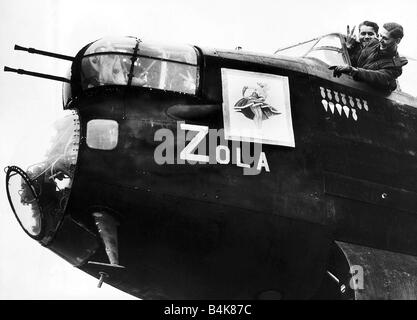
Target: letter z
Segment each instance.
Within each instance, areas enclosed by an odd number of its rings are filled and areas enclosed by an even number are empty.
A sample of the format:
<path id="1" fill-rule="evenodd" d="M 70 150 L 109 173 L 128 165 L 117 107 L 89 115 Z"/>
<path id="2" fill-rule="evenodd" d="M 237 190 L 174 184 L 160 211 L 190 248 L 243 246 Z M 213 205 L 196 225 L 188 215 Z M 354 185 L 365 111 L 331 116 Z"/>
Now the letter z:
<path id="1" fill-rule="evenodd" d="M 207 155 L 203 155 L 193 154 L 194 151 L 202 140 L 203 140 L 208 133 L 208 127 L 204 126 L 192 125 L 181 123 L 180 125 L 181 129 L 186 130 L 194 131 L 198 132 L 198 133 L 180 153 L 180 159 L 185 160 L 201 162 L 209 162 L 209 158 Z"/>

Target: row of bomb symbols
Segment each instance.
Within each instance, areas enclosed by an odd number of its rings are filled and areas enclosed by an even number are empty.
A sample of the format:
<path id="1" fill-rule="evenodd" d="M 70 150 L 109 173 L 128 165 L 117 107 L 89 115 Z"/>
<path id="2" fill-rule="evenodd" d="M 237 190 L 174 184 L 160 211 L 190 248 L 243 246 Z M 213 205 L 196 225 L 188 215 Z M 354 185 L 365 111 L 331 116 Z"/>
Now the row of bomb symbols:
<path id="1" fill-rule="evenodd" d="M 351 116 L 356 122 L 358 119 L 358 114 L 356 108 L 360 110 L 370 111 L 366 100 L 353 97 L 333 90 L 327 89 L 320 87 L 320 91 L 322 98 L 323 98 L 321 102 L 326 112 L 329 111 L 333 114 L 337 111 L 340 115 L 344 114 L 348 118 Z"/>

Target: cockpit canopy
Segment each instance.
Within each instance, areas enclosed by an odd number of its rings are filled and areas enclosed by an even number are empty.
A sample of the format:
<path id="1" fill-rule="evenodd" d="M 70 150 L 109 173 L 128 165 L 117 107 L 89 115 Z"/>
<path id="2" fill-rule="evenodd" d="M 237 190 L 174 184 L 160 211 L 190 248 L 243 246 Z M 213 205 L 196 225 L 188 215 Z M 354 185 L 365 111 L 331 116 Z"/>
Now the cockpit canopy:
<path id="1" fill-rule="evenodd" d="M 133 37 L 121 37 L 117 38 L 103 38 L 90 44 L 79 53 L 74 64 L 76 68 L 72 67 L 71 84 L 64 82 L 63 91 L 64 109 L 72 98 L 91 88 L 106 86 L 144 87 L 186 94 L 196 95 L 199 84 L 199 52 L 195 47 L 188 45 L 170 45 L 153 42 Z M 347 65 L 351 64 L 345 43 L 345 37 L 337 32 L 277 50 L 274 54 L 306 59 L 315 62 L 324 66 Z M 403 74 L 398 80 L 399 84 L 397 90 L 416 97 L 417 93 L 415 87 L 415 60 L 409 60 L 409 64 L 403 69 Z"/>
<path id="2" fill-rule="evenodd" d="M 132 37 L 123 37 L 121 38 L 105 38 L 95 41 L 87 47 L 81 57 L 77 59 L 80 64 L 80 77 L 73 75 L 72 79 L 80 79 L 82 91 L 101 86 L 112 85 L 134 86 L 151 88 L 188 94 L 196 94 L 199 76 L 197 51 L 194 47 L 187 45 L 170 45 L 147 41 Z M 64 106 L 71 97 L 71 89 L 69 85 L 64 90 Z"/>
<path id="3" fill-rule="evenodd" d="M 350 64 L 350 59 L 343 48 L 344 44 L 344 40 L 341 35 L 336 33 L 317 38 L 288 47 L 276 50 L 275 54 L 296 57 L 308 58 L 320 61 L 330 66 L 333 65 L 346 65 Z"/>
<path id="4" fill-rule="evenodd" d="M 322 64 L 323 63 L 329 66 L 338 65 L 351 65 L 350 59 L 347 53 L 344 36 L 338 33 L 334 33 L 277 50 L 274 54 L 300 58 L 312 59 Z M 397 80 L 397 87 L 396 92 L 401 92 L 414 97 L 417 97 L 417 88 L 415 84 L 417 79 L 417 60 L 409 57 L 407 57 L 408 63 L 403 69 L 402 75 Z"/>

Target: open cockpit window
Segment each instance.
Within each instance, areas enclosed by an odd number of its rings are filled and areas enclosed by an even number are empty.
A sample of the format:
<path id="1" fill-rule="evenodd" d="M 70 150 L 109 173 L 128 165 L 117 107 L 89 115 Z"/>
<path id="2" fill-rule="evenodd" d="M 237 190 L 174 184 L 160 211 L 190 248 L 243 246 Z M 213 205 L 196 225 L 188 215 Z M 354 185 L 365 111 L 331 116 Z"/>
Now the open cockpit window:
<path id="1" fill-rule="evenodd" d="M 83 90 L 99 86 L 108 85 L 115 85 L 138 86 L 191 94 L 195 94 L 198 86 L 198 76 L 197 53 L 196 49 L 191 46 L 185 46 L 163 45 L 152 42 L 142 41 L 139 39 L 130 37 L 116 39 L 108 38 L 99 40 L 91 44 L 85 52 L 81 62 L 81 78 Z"/>
<path id="2" fill-rule="evenodd" d="M 348 56 L 344 48 L 343 43 L 344 39 L 338 34 L 330 34 L 325 36 L 301 43 L 297 45 L 277 50 L 274 54 L 285 55 L 295 57 L 308 58 L 318 60 L 328 65 L 345 65 L 350 64 Z"/>

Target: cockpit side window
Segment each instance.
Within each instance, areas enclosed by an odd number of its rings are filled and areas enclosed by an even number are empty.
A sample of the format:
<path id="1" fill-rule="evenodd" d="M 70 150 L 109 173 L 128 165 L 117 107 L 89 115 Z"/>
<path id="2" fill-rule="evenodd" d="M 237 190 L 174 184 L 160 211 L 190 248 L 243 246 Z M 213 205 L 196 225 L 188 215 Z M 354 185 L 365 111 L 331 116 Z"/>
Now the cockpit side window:
<path id="1" fill-rule="evenodd" d="M 345 65 L 350 64 L 350 61 L 346 51 L 344 48 L 343 41 L 339 34 L 330 34 L 325 36 L 301 43 L 297 45 L 277 50 L 274 54 L 285 55 L 294 57 L 298 57 L 311 58 L 317 60 L 324 63 L 328 65 Z"/>
<path id="2" fill-rule="evenodd" d="M 108 85 L 115 85 L 138 86 L 178 92 L 190 94 L 196 94 L 199 79 L 198 75 L 197 52 L 192 46 L 172 46 L 160 45 L 149 42 L 144 42 L 134 38 L 126 38 L 125 41 L 109 39 L 102 39 L 92 44 L 86 51 L 81 62 L 81 68 L 82 72 L 81 77 L 83 90 L 99 86 Z"/>
<path id="3" fill-rule="evenodd" d="M 285 48 L 279 49 L 274 54 L 281 55 L 292 57 L 301 57 L 311 50 L 312 47 L 317 43 L 318 39 L 318 38 L 310 40 L 294 45 Z"/>
<path id="4" fill-rule="evenodd" d="M 312 48 L 309 52 L 304 55 L 304 57 L 309 58 L 313 58 L 321 61 L 325 63 L 330 66 L 333 65 L 349 65 L 349 59 L 345 51 L 343 50 L 342 41 L 338 34 L 331 34 L 321 38 Z"/>
<path id="5" fill-rule="evenodd" d="M 316 49 L 318 50 L 313 50 L 308 53 L 305 57 L 309 58 L 313 58 L 321 61 L 325 63 L 330 66 L 335 65 L 345 65 L 347 64 L 340 52 L 332 50 L 324 49 Z"/>
<path id="6" fill-rule="evenodd" d="M 408 58 L 407 56 L 408 62 L 408 64 L 402 67 L 402 75 L 397 79 L 398 85 L 398 91 L 417 97 L 417 85 L 416 87 L 417 79 L 417 61 L 416 59 Z"/>
<path id="7" fill-rule="evenodd" d="M 314 46 L 316 48 L 325 47 L 329 47 L 333 48 L 342 49 L 342 44 L 340 38 L 337 34 L 333 34 L 322 37 Z"/>

